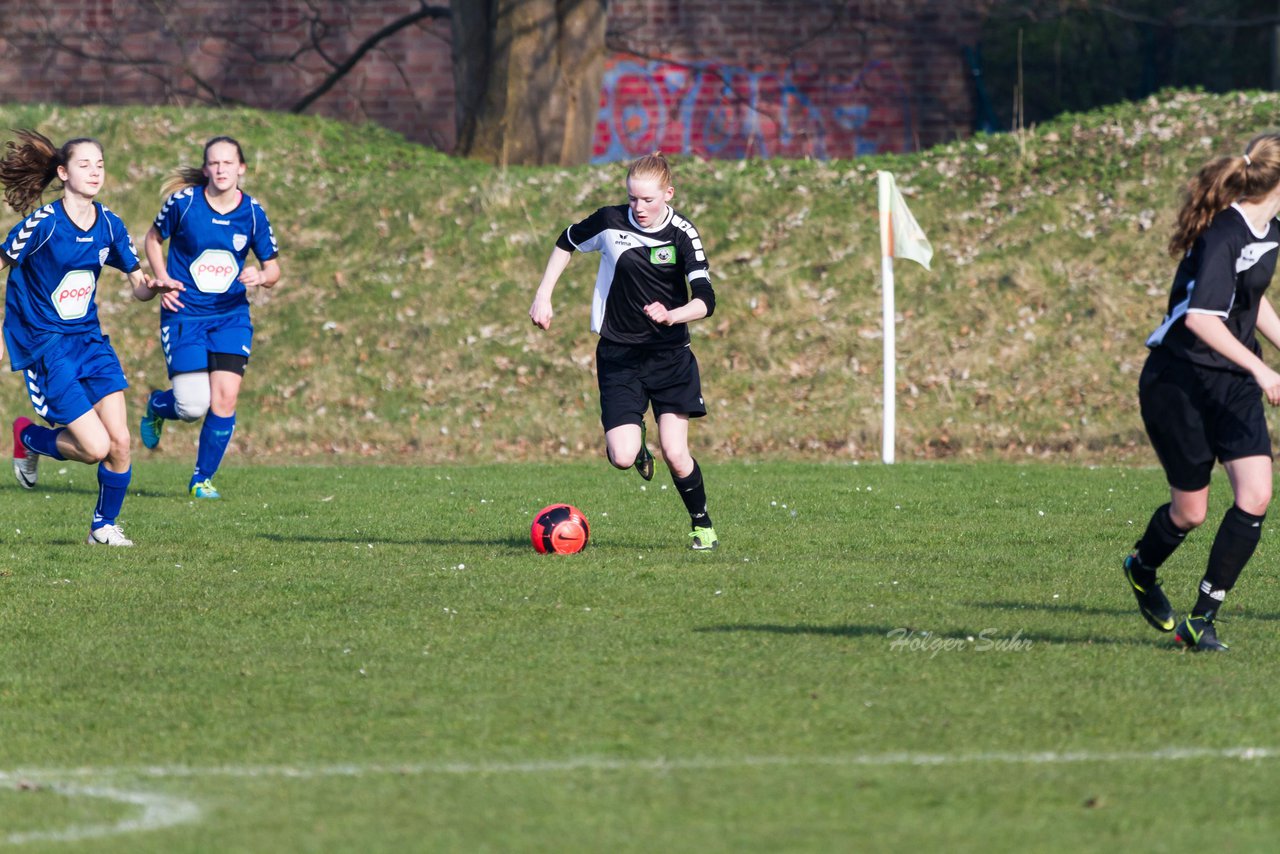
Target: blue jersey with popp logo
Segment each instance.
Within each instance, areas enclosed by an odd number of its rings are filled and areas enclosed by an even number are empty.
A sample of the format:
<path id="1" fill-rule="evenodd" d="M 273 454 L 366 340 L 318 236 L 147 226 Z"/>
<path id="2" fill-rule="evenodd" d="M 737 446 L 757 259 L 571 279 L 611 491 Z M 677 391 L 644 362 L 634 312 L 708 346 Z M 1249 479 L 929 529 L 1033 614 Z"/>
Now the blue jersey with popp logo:
<path id="1" fill-rule="evenodd" d="M 94 202 L 95 220 L 88 229 L 82 229 L 67 215 L 61 199 L 39 208 L 10 230 L 2 249 L 10 264 L 6 293 L 3 332 L 12 370 L 21 370 L 34 363 L 53 341 L 63 335 L 100 331 L 95 295 L 98 275 L 105 264 L 131 274 L 140 264 L 130 236 L 121 219 L 100 203 Z"/>
<path id="2" fill-rule="evenodd" d="M 188 187 L 170 196 L 155 219 L 154 226 L 161 239 L 170 241 L 166 264 L 169 277 L 184 284 L 187 290 L 180 296 L 185 308 L 173 313 L 162 307 L 162 320 L 173 317 L 217 317 L 247 310 L 248 304 L 245 287 L 238 279 L 250 249 L 262 263 L 279 255 L 276 240 L 264 209 L 245 192 L 235 209 L 223 215 L 209 205 L 202 187 Z"/>

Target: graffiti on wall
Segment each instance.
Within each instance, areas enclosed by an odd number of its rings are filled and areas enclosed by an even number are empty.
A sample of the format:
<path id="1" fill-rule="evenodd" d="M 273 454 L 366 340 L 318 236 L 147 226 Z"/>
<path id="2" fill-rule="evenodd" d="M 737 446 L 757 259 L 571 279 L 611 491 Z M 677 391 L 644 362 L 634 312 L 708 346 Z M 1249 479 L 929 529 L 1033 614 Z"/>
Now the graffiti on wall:
<path id="1" fill-rule="evenodd" d="M 795 64 L 778 69 L 753 69 L 710 62 L 680 63 L 661 60 L 644 61 L 617 54 L 607 62 L 593 151 L 593 162 L 615 162 L 658 150 L 727 159 L 780 157 L 847 158 L 870 153 L 913 150 L 914 129 L 909 94 L 890 62 L 870 61 L 849 78 L 834 77 L 817 67 Z"/>

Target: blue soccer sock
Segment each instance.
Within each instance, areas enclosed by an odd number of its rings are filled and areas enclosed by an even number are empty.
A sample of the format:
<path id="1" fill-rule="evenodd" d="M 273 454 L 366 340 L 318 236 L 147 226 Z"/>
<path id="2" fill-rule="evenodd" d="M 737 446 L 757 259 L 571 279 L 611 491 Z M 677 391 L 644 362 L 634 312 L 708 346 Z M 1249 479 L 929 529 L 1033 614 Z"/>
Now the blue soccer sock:
<path id="1" fill-rule="evenodd" d="M 99 495 L 92 522 L 91 529 L 95 530 L 105 525 L 114 524 L 120 513 L 131 478 L 131 468 L 122 473 L 114 472 L 106 468 L 105 463 L 100 463 L 98 469 Z"/>
<path id="2" fill-rule="evenodd" d="M 58 460 L 66 459 L 57 449 L 57 437 L 67 428 L 48 428 L 36 425 L 31 423 L 21 431 L 20 438 L 22 443 L 28 451 Z"/>
<path id="3" fill-rule="evenodd" d="M 152 412 L 165 419 L 174 420 L 179 418 L 176 405 L 176 399 L 172 388 L 154 394 L 150 397 L 149 402 Z"/>
<path id="4" fill-rule="evenodd" d="M 225 417 L 217 415 L 211 411 L 206 415 L 200 434 L 196 465 L 189 487 L 212 478 L 219 467 L 231 439 L 236 421 L 235 413 Z"/>

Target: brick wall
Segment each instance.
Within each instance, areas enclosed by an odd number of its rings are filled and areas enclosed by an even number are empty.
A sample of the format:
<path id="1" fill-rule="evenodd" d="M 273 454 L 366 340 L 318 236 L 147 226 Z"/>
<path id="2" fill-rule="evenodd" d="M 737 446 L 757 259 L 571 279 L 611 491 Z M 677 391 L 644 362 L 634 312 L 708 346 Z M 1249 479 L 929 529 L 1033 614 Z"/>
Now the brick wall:
<path id="1" fill-rule="evenodd" d="M 972 101 L 962 49 L 977 42 L 984 0 L 612 0 L 609 13 L 609 49 L 594 148 L 595 160 L 620 159 L 656 149 L 715 157 L 771 156 L 831 158 L 874 152 L 911 150 L 968 134 L 972 121 Z M 171 1 L 167 19 L 142 0 L 0 0 L 7 28 L 0 35 L 0 97 L 7 101 L 85 103 L 189 103 L 222 100 L 285 111 L 318 86 L 333 67 L 380 27 L 420 7 L 414 0 L 363 0 L 359 2 L 272 0 Z M 417 22 L 382 42 L 307 111 L 350 120 L 379 122 L 421 142 L 449 151 L 455 140 L 449 22 L 431 19 Z M 102 58 L 81 59 L 72 50 Z"/>

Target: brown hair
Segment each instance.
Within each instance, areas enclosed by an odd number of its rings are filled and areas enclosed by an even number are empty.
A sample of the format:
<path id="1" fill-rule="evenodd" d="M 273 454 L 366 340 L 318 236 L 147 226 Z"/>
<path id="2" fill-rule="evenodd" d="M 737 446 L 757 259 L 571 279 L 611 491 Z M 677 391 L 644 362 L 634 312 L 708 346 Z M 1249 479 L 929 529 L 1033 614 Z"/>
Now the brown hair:
<path id="1" fill-rule="evenodd" d="M 14 129 L 17 139 L 6 142 L 4 155 L 0 162 L 0 184 L 4 185 L 4 199 L 14 211 L 24 214 L 38 206 L 44 191 L 57 177 L 57 167 L 67 165 L 75 148 L 82 143 L 90 143 L 103 152 L 101 144 L 93 138 L 81 137 L 68 140 L 58 149 L 47 137 L 32 129 Z"/>
<path id="2" fill-rule="evenodd" d="M 669 163 L 663 154 L 658 150 L 652 154 L 641 156 L 631 163 L 627 175 L 628 182 L 633 178 L 647 178 L 656 180 L 663 189 L 672 186 L 672 175 Z"/>
<path id="3" fill-rule="evenodd" d="M 1257 201 L 1280 184 L 1280 134 L 1262 134 L 1249 141 L 1242 156 L 1220 157 L 1204 165 L 1186 186 L 1182 205 L 1178 213 L 1174 232 L 1168 244 L 1168 252 L 1176 258 L 1184 255 L 1207 228 L 1215 215 L 1238 201 Z"/>
<path id="4" fill-rule="evenodd" d="M 204 172 L 203 166 L 208 160 L 208 152 L 215 145 L 221 143 L 228 143 L 233 145 L 236 149 L 240 163 L 245 163 L 244 152 L 239 142 L 234 138 L 227 136 L 217 136 L 207 141 L 204 147 L 204 157 L 201 167 L 179 167 L 166 179 L 161 188 L 161 196 L 166 197 L 189 187 L 205 187 L 208 182 L 208 177 Z"/>

